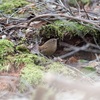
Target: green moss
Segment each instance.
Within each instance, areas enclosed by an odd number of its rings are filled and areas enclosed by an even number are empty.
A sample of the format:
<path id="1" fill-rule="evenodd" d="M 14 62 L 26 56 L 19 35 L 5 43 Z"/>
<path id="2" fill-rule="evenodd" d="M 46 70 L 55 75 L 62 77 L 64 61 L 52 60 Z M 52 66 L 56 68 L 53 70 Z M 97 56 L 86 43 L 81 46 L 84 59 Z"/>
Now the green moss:
<path id="1" fill-rule="evenodd" d="M 91 0 L 69 0 L 69 4 L 73 6 L 78 6 L 77 3 L 79 4 L 80 2 L 84 5 L 91 2 L 89 1 Z"/>
<path id="2" fill-rule="evenodd" d="M 74 71 L 71 70 L 66 66 L 62 64 L 56 62 L 52 62 L 54 63 L 48 65 L 48 71 L 61 74 L 64 75 L 69 75 L 73 74 L 74 75 L 75 74 Z"/>
<path id="3" fill-rule="evenodd" d="M 26 65 L 30 65 L 34 64 L 34 58 L 35 54 L 34 56 L 31 54 L 18 54 L 20 55 L 16 55 L 14 58 L 14 62 L 16 63 L 16 67 L 19 67 L 19 65 L 24 64 L 26 67 Z"/>
<path id="4" fill-rule="evenodd" d="M 25 66 L 21 71 L 21 78 L 25 80 L 29 83 L 35 85 L 39 84 L 42 80 L 44 73 L 49 71 L 50 72 L 54 72 L 66 75 L 69 75 L 74 72 L 70 72 L 72 71 L 70 70 L 63 65 L 59 63 L 55 62 L 53 62 L 50 60 L 47 61 L 44 57 L 36 56 L 38 55 L 28 54 L 20 54 L 22 55 L 18 55 L 16 58 L 15 62 L 18 64 L 20 63 L 24 63 L 25 65 Z"/>
<path id="5" fill-rule="evenodd" d="M 6 70 L 5 69 L 5 68 L 1 63 L 0 65 L 0 71 Z"/>
<path id="6" fill-rule="evenodd" d="M 43 57 L 35 55 L 36 54 L 31 54 L 28 53 L 24 54 L 20 54 L 15 56 L 15 61 L 17 64 L 20 63 L 25 63 L 23 64 L 27 65 L 30 64 L 28 65 L 33 64 L 41 66 L 45 64 L 47 60 Z"/>
<path id="7" fill-rule="evenodd" d="M 1 39 L 3 40 L 0 40 L 0 59 L 1 59 L 5 58 L 3 57 L 6 56 L 13 53 L 14 51 L 14 44 L 10 41 L 5 39 Z"/>
<path id="8" fill-rule="evenodd" d="M 35 85 L 39 84 L 42 79 L 43 73 L 43 72 L 45 69 L 42 65 L 41 67 L 42 63 L 42 60 L 45 60 L 43 62 L 45 61 L 46 64 L 46 60 L 43 59 L 46 59 L 45 58 L 37 56 L 37 55 L 26 53 L 27 54 L 23 53 L 23 54 L 19 54 L 14 56 L 8 56 L 6 57 L 6 61 L 2 63 L 4 64 L 2 65 L 0 65 L 0 69 L 1 71 L 3 70 L 7 71 L 13 67 L 15 66 L 16 68 L 16 70 L 20 68 L 21 67 L 22 67 L 20 75 L 21 79 L 22 79 L 31 84 Z"/>
<path id="9" fill-rule="evenodd" d="M 76 35 L 80 35 L 85 36 L 87 34 L 95 35 L 96 36 L 98 31 L 90 27 L 93 27 L 90 25 L 85 26 L 81 24 L 77 23 L 79 22 L 65 21 L 55 21 L 54 23 L 50 24 L 47 25 L 42 27 L 40 30 L 40 35 L 47 38 L 53 37 L 62 38 L 66 35 L 75 36 Z"/>
<path id="10" fill-rule="evenodd" d="M 17 67 L 20 63 L 24 63 L 25 65 L 25 66 L 21 71 L 21 79 L 22 79 L 31 84 L 35 85 L 39 84 L 42 80 L 44 68 L 43 66 L 39 66 L 42 64 L 39 64 L 43 61 L 41 60 L 45 58 L 41 57 L 36 56 L 38 55 L 31 54 L 19 54 L 21 55 L 17 55 L 15 59 L 15 60 Z"/>
<path id="11" fill-rule="evenodd" d="M 29 51 L 27 47 L 23 44 L 19 45 L 16 47 L 16 49 L 19 53 L 20 52 L 25 53 L 29 53 Z"/>
<path id="12" fill-rule="evenodd" d="M 25 0 L 3 0 L 2 6 L 1 4 L 0 6 L 0 10 L 4 12 L 5 13 L 9 14 L 15 12 L 14 10 L 17 8 L 21 7 L 29 3 Z"/>
<path id="13" fill-rule="evenodd" d="M 97 31 L 91 27 L 93 26 L 89 24 L 86 25 L 88 26 L 85 26 L 81 24 L 77 23 L 79 22 L 69 21 L 55 21 L 54 24 L 55 26 L 59 26 L 60 33 L 61 33 L 61 31 L 64 36 L 67 32 L 67 35 L 69 32 L 69 35 L 81 35 L 92 34 L 90 35 L 94 34 L 93 35 L 95 34 L 95 36 Z"/>
<path id="14" fill-rule="evenodd" d="M 1 39 L 0 42 L 0 71 L 4 70 L 8 71 L 10 66 L 9 61 L 9 59 L 7 59 L 8 56 L 13 55 L 14 51 L 14 44 L 10 41 L 5 39 Z"/>
<path id="15" fill-rule="evenodd" d="M 2 61 L 4 62 L 3 66 L 1 63 L 0 66 L 0 72 L 5 71 L 7 72 L 11 70 L 11 66 L 9 62 L 7 61 Z M 6 63 L 6 64 L 5 65 L 5 63 Z"/>
<path id="16" fill-rule="evenodd" d="M 26 67 L 22 69 L 21 74 L 21 78 L 25 80 L 27 80 L 28 83 L 36 85 L 40 83 L 41 82 L 42 82 L 43 75 L 43 71 L 36 67 L 36 65 L 31 65 L 33 66 L 26 66 Z"/>
<path id="17" fill-rule="evenodd" d="M 54 72 L 66 74 L 66 75 L 69 74 L 69 70 L 66 68 L 61 64 L 56 62 L 52 62 L 52 61 L 40 56 L 34 54 L 26 53 L 22 53 L 10 55 L 10 53 L 13 53 L 14 52 L 14 48 L 13 48 L 14 46 L 12 42 L 7 40 L 0 40 L 0 58 L 1 56 L 2 60 L 0 60 L 1 61 L 3 60 L 2 65 L 0 62 L 0 70 L 3 71 L 3 70 L 6 71 L 10 71 L 8 70 L 12 69 L 12 67 L 16 69 L 16 70 L 22 68 L 20 72 L 20 76 L 22 80 L 24 80 L 32 85 L 36 85 L 40 83 L 41 81 L 42 83 L 43 76 L 45 72 L 52 71 Z M 2 56 L 4 56 L 5 58 L 4 60 Z M 7 55 L 5 56 L 5 54 L 9 54 Z"/>
<path id="18" fill-rule="evenodd" d="M 96 71 L 94 70 L 96 69 L 91 66 L 88 66 L 84 67 L 84 69 L 92 71 Z"/>

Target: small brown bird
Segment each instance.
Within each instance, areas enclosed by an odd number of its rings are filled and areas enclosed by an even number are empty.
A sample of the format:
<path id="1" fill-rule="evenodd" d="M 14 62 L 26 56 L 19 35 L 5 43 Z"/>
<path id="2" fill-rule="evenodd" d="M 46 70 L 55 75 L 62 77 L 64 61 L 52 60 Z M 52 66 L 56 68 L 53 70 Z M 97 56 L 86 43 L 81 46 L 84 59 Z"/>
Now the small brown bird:
<path id="1" fill-rule="evenodd" d="M 39 46 L 39 51 L 43 54 L 47 56 L 50 56 L 51 55 L 56 51 L 57 47 L 57 39 L 53 39 L 55 38 L 51 39 L 45 42 L 43 45 Z"/>

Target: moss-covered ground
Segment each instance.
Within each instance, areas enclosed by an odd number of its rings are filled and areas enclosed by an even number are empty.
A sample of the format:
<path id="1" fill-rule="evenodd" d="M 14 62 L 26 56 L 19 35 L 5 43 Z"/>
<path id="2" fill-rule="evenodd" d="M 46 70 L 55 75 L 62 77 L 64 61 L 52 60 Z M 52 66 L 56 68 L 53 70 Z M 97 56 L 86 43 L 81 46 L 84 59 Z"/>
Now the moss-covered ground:
<path id="1" fill-rule="evenodd" d="M 25 0 L 2 0 L 2 3 L 0 5 L 0 11 L 4 13 L 9 14 L 13 13 L 19 8 L 24 6 L 29 3 L 30 2 L 28 2 Z"/>
<path id="2" fill-rule="evenodd" d="M 60 39 L 67 35 L 71 36 L 70 37 L 78 35 L 76 36 L 84 36 L 88 34 L 92 35 L 96 37 L 98 32 L 97 30 L 93 29 L 91 25 L 87 24 L 89 25 L 85 26 L 81 24 L 78 23 L 78 22 L 62 20 L 57 20 L 59 21 L 55 21 L 54 23 L 43 26 L 40 30 L 40 35 L 47 38 L 53 37 L 57 38 L 61 38 Z"/>
<path id="3" fill-rule="evenodd" d="M 25 53 L 26 49 L 24 49 L 21 51 L 20 52 L 16 50 L 20 50 L 17 48 L 17 49 L 15 48 L 13 43 L 10 41 L 5 39 L 1 39 L 0 42 L 0 73 L 5 72 L 11 73 L 13 70 L 15 73 L 19 71 L 19 74 L 20 78 L 31 84 L 35 86 L 36 85 L 42 82 L 43 76 L 45 73 L 46 72 L 53 72 L 62 73 L 66 75 L 69 74 L 68 69 L 61 64 L 56 62 L 53 62 L 53 61 L 41 56 L 34 54 L 28 53 L 30 52 L 26 52 Z"/>
<path id="4" fill-rule="evenodd" d="M 70 70 L 62 64 L 58 62 L 55 62 L 42 56 L 30 53 L 29 49 L 23 44 L 16 46 L 10 41 L 6 39 L 0 39 L 0 73 L 7 72 L 8 72 L 8 74 L 13 72 L 19 74 L 17 75 L 21 78 L 20 79 L 24 80 L 34 86 L 35 86 L 41 83 L 43 79 L 44 74 L 47 72 L 54 72 L 66 75 L 73 74 L 71 75 L 75 75 L 74 72 L 75 71 Z M 89 25 L 85 26 L 77 22 L 73 21 L 68 21 L 56 20 L 58 21 L 54 21 L 52 24 L 48 24 L 42 27 L 39 31 L 39 36 L 45 38 L 56 38 L 63 39 L 65 35 L 70 35 L 70 37 L 76 36 L 77 35 L 82 36 L 80 35 L 84 36 L 88 34 L 92 35 L 96 37 L 98 37 L 98 31 L 92 28 L 92 26 L 88 24 Z M 2 4 L 0 6 L 0 11 L 7 14 L 11 14 L 15 12 L 18 8 L 22 7 L 27 4 L 30 3 L 25 0 L 3 0 Z M 90 0 L 86 1 L 88 2 Z M 22 84 L 20 85 L 25 85 L 23 84 Z"/>

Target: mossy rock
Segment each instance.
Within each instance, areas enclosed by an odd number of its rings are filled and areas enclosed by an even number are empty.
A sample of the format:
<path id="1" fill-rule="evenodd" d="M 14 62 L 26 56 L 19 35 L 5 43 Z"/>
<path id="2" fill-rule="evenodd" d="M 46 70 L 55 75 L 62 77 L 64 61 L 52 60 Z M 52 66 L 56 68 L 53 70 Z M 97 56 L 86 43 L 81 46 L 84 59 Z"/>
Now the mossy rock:
<path id="1" fill-rule="evenodd" d="M 15 8 L 16 9 L 23 6 L 28 5 L 26 4 L 30 3 L 25 0 L 3 0 L 1 5 L 0 6 L 0 10 L 5 13 L 8 14 L 14 13 L 15 12 Z"/>
<path id="2" fill-rule="evenodd" d="M 97 36 L 97 32 L 99 32 L 97 30 L 93 29 L 91 25 L 84 26 L 84 25 L 77 23 L 79 22 L 70 21 L 62 20 L 64 21 L 59 20 L 57 21 L 54 22 L 54 23 L 43 26 L 40 30 L 40 36 L 42 36 L 48 38 L 52 37 L 55 38 L 62 38 L 66 35 L 70 35 L 71 37 L 74 36 L 78 35 L 81 36 L 81 35 L 84 36 L 87 34 L 91 34 L 92 35 Z"/>
<path id="3" fill-rule="evenodd" d="M 13 54 L 14 52 L 14 44 L 10 41 L 5 39 L 1 39 L 0 42 L 0 59 L 3 59 L 5 55 L 6 56 L 10 54 Z"/>

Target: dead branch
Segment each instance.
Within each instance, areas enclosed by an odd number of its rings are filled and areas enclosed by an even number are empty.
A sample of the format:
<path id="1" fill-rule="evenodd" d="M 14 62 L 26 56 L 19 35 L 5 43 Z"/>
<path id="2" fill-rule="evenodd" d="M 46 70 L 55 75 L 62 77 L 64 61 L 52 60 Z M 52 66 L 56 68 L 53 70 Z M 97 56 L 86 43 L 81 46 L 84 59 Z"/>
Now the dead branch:
<path id="1" fill-rule="evenodd" d="M 100 53 L 100 47 L 99 47 L 96 45 L 91 43 L 87 43 L 87 44 L 81 47 L 77 47 L 63 42 L 62 42 L 59 44 L 65 47 L 64 50 L 68 52 L 68 51 L 70 52 L 60 56 L 60 58 L 65 58 L 74 54 L 80 51 L 83 51 L 96 53 Z M 66 47 L 67 47 L 67 48 L 66 49 Z"/>
<path id="2" fill-rule="evenodd" d="M 51 18 L 49 17 L 54 17 L 59 19 L 59 17 L 64 17 L 64 18 L 78 21 L 85 23 L 90 24 L 94 26 L 93 28 L 94 28 L 100 31 L 100 26 L 96 24 L 92 21 L 82 18 L 71 16 L 64 14 L 45 14 L 41 15 L 36 16 L 38 17 L 33 18 L 30 20 L 29 21 L 27 25 L 28 27 L 29 25 L 32 21 L 41 20 L 41 18 L 49 18 L 47 17 Z"/>

